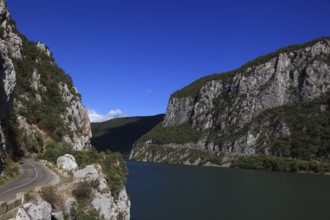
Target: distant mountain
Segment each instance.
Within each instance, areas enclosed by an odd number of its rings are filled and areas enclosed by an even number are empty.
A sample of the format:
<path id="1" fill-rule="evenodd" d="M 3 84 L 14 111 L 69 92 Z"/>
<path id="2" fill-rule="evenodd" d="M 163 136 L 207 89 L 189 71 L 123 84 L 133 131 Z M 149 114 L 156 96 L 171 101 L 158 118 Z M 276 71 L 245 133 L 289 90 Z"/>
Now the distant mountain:
<path id="1" fill-rule="evenodd" d="M 91 123 L 92 132 L 93 136 L 92 140 L 92 145 L 96 147 L 97 150 L 108 150 L 119 152 L 126 154 L 130 152 L 135 141 L 137 141 L 141 136 L 145 134 L 162 121 L 165 115 L 161 114 L 160 115 L 140 117 L 134 117 L 116 118 L 105 122 L 97 123 Z"/>
<path id="2" fill-rule="evenodd" d="M 164 121 L 137 141 L 130 156 L 131 159 L 147 161 L 183 164 L 213 164 L 275 170 L 294 171 L 328 172 L 330 157 L 330 38 L 321 38 L 299 45 L 293 45 L 258 58 L 244 65 L 240 68 L 229 72 L 207 76 L 196 81 L 173 94 L 170 99 Z"/>

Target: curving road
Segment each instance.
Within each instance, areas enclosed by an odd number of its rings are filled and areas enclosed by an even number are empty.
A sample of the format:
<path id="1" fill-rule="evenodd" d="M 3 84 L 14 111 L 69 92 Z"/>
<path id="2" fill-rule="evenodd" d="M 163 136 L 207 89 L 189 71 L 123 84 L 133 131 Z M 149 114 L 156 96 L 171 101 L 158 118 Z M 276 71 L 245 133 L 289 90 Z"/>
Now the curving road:
<path id="1" fill-rule="evenodd" d="M 16 198 L 16 194 L 22 192 L 26 192 L 39 186 L 51 185 L 55 184 L 59 181 L 59 177 L 42 163 L 41 162 L 37 162 L 32 159 L 23 159 L 23 163 L 21 166 L 21 174 L 17 177 L 15 181 L 3 186 L 0 186 L 0 201 L 9 201 Z"/>

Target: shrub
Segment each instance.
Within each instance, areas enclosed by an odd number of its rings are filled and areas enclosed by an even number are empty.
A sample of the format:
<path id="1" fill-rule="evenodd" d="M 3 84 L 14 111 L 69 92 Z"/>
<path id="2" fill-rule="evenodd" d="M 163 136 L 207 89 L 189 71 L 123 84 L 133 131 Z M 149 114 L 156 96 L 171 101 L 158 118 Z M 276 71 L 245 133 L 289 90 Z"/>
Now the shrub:
<path id="1" fill-rule="evenodd" d="M 74 189 L 72 192 L 74 196 L 77 200 L 79 204 L 83 206 L 87 204 L 91 199 L 92 193 L 92 187 L 89 181 L 84 181 L 76 184 Z"/>
<path id="2" fill-rule="evenodd" d="M 59 210 L 64 210 L 64 203 L 63 199 L 59 193 L 58 195 L 57 188 L 54 186 L 47 186 L 42 188 L 40 194 L 41 198 L 48 202 L 54 207 Z"/>
<path id="3" fill-rule="evenodd" d="M 119 153 L 112 153 L 108 151 L 104 156 L 103 160 L 101 164 L 103 171 L 106 175 L 106 178 L 110 188 L 111 192 L 116 196 L 118 196 L 121 190 L 124 188 L 126 181 L 128 173 L 128 170 L 124 161 L 121 154 Z"/>
<path id="4" fill-rule="evenodd" d="M 61 68 L 57 66 L 53 58 L 48 56 L 36 47 L 35 43 L 30 41 L 25 36 L 19 35 L 22 39 L 23 49 L 23 55 L 22 59 L 12 59 L 13 61 L 17 77 L 15 91 L 15 98 L 21 102 L 24 107 L 20 109 L 20 114 L 24 116 L 30 124 L 35 124 L 44 131 L 56 141 L 62 141 L 63 135 L 66 134 L 70 135 L 70 130 L 68 130 L 61 116 L 65 113 L 68 103 L 63 100 L 61 91 L 59 87 L 59 83 L 65 83 L 74 96 L 74 100 L 80 100 L 80 96 L 74 88 L 71 77 L 64 72 Z M 31 82 L 33 71 L 37 71 L 40 75 L 40 82 L 47 90 L 39 90 L 38 93 L 41 97 L 42 101 L 36 100 L 35 95 L 37 91 L 31 87 Z M 28 98 L 22 98 L 23 95 Z"/>
<path id="5" fill-rule="evenodd" d="M 55 164 L 58 158 L 58 157 L 62 156 L 65 154 L 71 154 L 73 150 L 72 151 L 72 146 L 66 143 L 59 143 L 51 142 L 46 144 L 46 150 L 43 154 L 39 154 L 39 158 L 47 160 Z"/>
<path id="6" fill-rule="evenodd" d="M 71 216 L 70 214 L 72 220 L 102 220 L 102 219 L 97 211 L 98 210 L 93 209 L 89 210 L 82 206 L 77 203 L 74 203 L 71 208 L 70 212 Z"/>
<path id="7" fill-rule="evenodd" d="M 274 171 L 289 172 L 307 172 L 318 173 L 322 174 L 330 171 L 330 164 L 328 163 L 317 162 L 309 161 L 297 160 L 290 158 L 277 157 L 269 156 L 243 156 L 232 162 L 232 167 L 237 168 L 251 169 L 266 170 Z"/>

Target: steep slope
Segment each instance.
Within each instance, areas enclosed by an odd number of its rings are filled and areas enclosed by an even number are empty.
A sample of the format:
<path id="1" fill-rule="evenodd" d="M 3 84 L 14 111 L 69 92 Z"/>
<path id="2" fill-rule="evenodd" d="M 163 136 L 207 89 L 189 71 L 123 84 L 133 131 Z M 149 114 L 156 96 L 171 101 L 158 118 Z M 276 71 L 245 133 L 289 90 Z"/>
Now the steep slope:
<path id="1" fill-rule="evenodd" d="M 87 111 L 82 104 L 80 95 L 75 88 L 70 77 L 62 69 L 58 67 L 50 51 L 44 44 L 31 42 L 17 31 L 15 23 L 10 16 L 5 0 L 0 0 L 0 73 L 1 77 L 0 88 L 0 116 L 1 120 L 0 129 L 0 165 L 5 163 L 5 158 L 18 158 L 27 152 L 34 152 L 39 153 L 45 150 L 47 143 L 54 142 L 65 142 L 69 145 L 78 150 L 90 147 L 91 130 Z"/>
<path id="2" fill-rule="evenodd" d="M 239 69 L 226 73 L 212 75 L 200 79 L 173 94 L 170 99 L 163 123 L 140 139 L 135 145 L 130 156 L 131 159 L 173 163 L 194 163 L 205 164 L 209 162 L 219 164 L 223 164 L 245 156 L 277 156 L 311 161 L 312 160 L 327 161 L 330 157 L 329 136 L 327 132 L 330 128 L 329 102 L 330 76 L 330 38 L 322 38 L 300 45 L 294 45 L 259 58 L 244 65 Z"/>
<path id="3" fill-rule="evenodd" d="M 140 117 L 134 117 L 116 118 L 105 122 L 97 123 L 92 123 L 91 125 L 93 137 L 91 140 L 93 146 L 98 150 L 104 151 L 105 150 L 110 150 L 116 152 L 120 152 L 126 154 L 128 154 L 131 150 L 135 141 L 139 140 L 138 139 L 149 131 L 163 120 L 164 116 L 163 114 L 159 115 Z"/>

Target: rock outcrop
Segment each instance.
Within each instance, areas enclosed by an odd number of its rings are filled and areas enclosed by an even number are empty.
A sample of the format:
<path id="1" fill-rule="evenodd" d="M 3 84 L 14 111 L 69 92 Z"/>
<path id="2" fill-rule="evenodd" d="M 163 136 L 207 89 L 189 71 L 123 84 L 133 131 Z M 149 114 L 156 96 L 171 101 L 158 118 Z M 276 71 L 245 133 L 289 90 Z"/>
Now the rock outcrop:
<path id="1" fill-rule="evenodd" d="M 14 22 L 11 17 L 7 5 L 6 0 L 0 0 L 0 102 L 1 106 L 0 111 L 0 161 L 4 161 L 7 156 L 16 157 L 19 152 L 26 151 L 38 151 L 44 147 L 43 144 L 50 141 L 61 142 L 66 142 L 77 150 L 82 150 L 90 148 L 91 129 L 88 114 L 86 108 L 82 105 L 80 95 L 74 86 L 71 79 L 56 63 L 50 51 L 47 46 L 40 42 L 36 43 L 30 41 L 25 37 L 19 33 Z M 11 135 L 18 131 L 21 135 Z"/>
<path id="2" fill-rule="evenodd" d="M 13 94 L 16 83 L 16 74 L 13 63 L 11 57 L 21 58 L 21 52 L 18 48 L 20 47 L 22 43 L 19 39 L 17 35 L 12 31 L 14 27 L 11 23 L 10 15 L 5 1 L 3 0 L 0 3 L 0 15 L 1 19 L 0 28 L 2 31 L 2 35 L 0 39 L 0 74 L 1 81 L 0 82 L 0 101 L 1 105 L 0 112 L 0 117 L 1 121 L 4 121 L 8 116 L 8 114 L 12 106 L 14 98 L 14 94 Z M 4 157 L 6 150 L 7 139 L 4 134 L 5 132 L 6 126 L 3 122 L 1 122 L 0 126 L 1 139 L 0 154 L 0 161 L 4 161 Z M 3 166 L 0 166 L 0 173 L 1 173 Z"/>
<path id="3" fill-rule="evenodd" d="M 72 175 L 69 179 L 67 175 L 62 176 L 66 179 L 65 184 L 61 183 L 55 186 L 42 188 L 29 194 L 31 199 L 21 206 L 18 211 L 16 217 L 12 220 L 47 220 L 53 219 L 57 220 L 70 219 L 95 219 L 98 215 L 101 219 L 108 220 L 130 220 L 130 208 L 131 204 L 124 186 L 120 187 L 117 194 L 109 187 L 119 183 L 106 181 L 109 176 L 104 176 L 102 168 L 99 164 L 88 165 L 84 168 L 79 170 L 69 169 L 75 167 L 75 158 L 71 155 L 67 154 L 58 158 L 58 165 L 65 174 L 70 170 Z M 118 166 L 115 162 L 112 166 Z M 107 175 L 117 175 L 112 173 Z"/>
<path id="4" fill-rule="evenodd" d="M 125 188 L 121 190 L 118 197 L 114 197 L 111 192 L 109 188 L 108 184 L 102 173 L 102 168 L 98 165 L 87 165 L 84 169 L 74 172 L 75 179 L 82 181 L 86 181 L 90 182 L 93 181 L 97 181 L 98 185 L 96 189 L 94 189 L 92 202 L 91 204 L 94 209 L 99 211 L 100 215 L 106 220 L 119 219 L 123 219 L 127 220 L 130 219 L 130 207 L 131 205 Z"/>
<path id="5" fill-rule="evenodd" d="M 166 160 L 169 152 L 173 152 L 183 148 L 197 150 L 221 158 L 222 163 L 233 160 L 237 157 L 248 155 L 274 155 L 279 156 L 285 153 L 276 146 L 279 142 L 288 144 L 287 148 L 290 152 L 285 156 L 303 158 L 303 156 L 295 151 L 292 136 L 297 130 L 294 124 L 300 124 L 299 119 L 295 123 L 288 117 L 289 112 L 288 108 L 294 109 L 298 112 L 308 108 L 303 103 L 314 103 L 316 99 L 323 103 L 319 103 L 315 114 L 322 115 L 328 107 L 326 99 L 330 90 L 330 38 L 322 38 L 300 45 L 295 45 L 257 59 L 244 65 L 239 69 L 226 73 L 213 75 L 200 79 L 172 95 L 170 99 L 162 126 L 155 129 L 140 139 L 135 145 L 129 158 L 134 159 L 160 162 Z M 178 133 L 169 131 L 186 129 L 185 135 L 178 137 Z M 324 153 L 320 148 L 320 152 L 314 152 L 317 156 L 327 157 L 328 153 Z M 186 156 L 181 157 L 186 160 L 192 157 L 186 151 Z M 178 163 L 184 163 L 181 159 Z M 304 117 L 311 117 L 306 114 Z M 283 111 L 281 115 L 278 111 Z"/>
<path id="6" fill-rule="evenodd" d="M 79 168 L 76 162 L 74 157 L 73 156 L 69 154 L 65 154 L 65 155 L 58 158 L 57 161 L 57 166 L 62 172 L 67 173 L 72 173 Z"/>
<path id="7" fill-rule="evenodd" d="M 52 215 L 52 205 L 45 201 L 40 198 L 37 198 L 39 199 L 27 203 L 22 206 L 24 207 L 19 208 L 18 212 L 16 216 L 15 220 L 47 220 L 56 219 L 60 220 L 60 218 L 54 218 Z M 58 214 L 54 214 L 57 215 L 58 217 Z M 63 215 L 62 218 L 63 220 Z"/>

